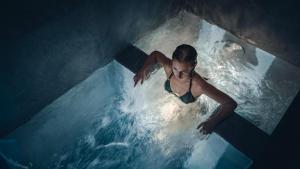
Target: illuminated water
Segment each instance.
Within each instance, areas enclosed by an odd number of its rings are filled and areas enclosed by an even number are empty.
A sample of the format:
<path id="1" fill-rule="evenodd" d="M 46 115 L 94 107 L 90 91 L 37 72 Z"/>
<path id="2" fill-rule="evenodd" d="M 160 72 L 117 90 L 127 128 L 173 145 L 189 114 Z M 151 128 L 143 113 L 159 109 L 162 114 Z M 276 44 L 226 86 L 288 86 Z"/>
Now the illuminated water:
<path id="1" fill-rule="evenodd" d="M 165 77 L 161 69 L 157 72 L 142 86 L 133 87 L 133 74 L 115 61 L 96 71 L 87 79 L 73 88 L 43 110 L 29 122 L 12 133 L 9 137 L 17 140 L 20 145 L 22 153 L 24 153 L 29 161 L 28 168 L 76 168 L 80 169 L 87 168 L 113 169 L 117 168 L 132 169 L 167 169 L 182 168 L 191 169 L 205 166 L 207 168 L 230 166 L 234 168 L 246 168 L 253 162 L 217 135 L 214 134 L 207 138 L 196 131 L 196 125 L 208 117 L 213 107 L 208 106 L 207 100 L 203 99 L 202 107 L 196 104 L 185 105 L 172 95 L 163 90 L 161 78 Z"/>
<path id="2" fill-rule="evenodd" d="M 9 137 L 17 140 L 32 168 L 43 168 L 110 169 L 165 169 L 224 168 L 248 168 L 251 163 L 249 159 L 217 135 L 213 134 L 208 138 L 198 133 L 196 129 L 197 124 L 206 119 L 216 107 L 217 103 L 203 95 L 194 103 L 186 105 L 173 95 L 163 90 L 163 86 L 166 76 L 162 69 L 158 70 L 143 84 L 133 88 L 133 74 L 115 61 L 108 65 L 95 71 L 90 77 L 70 90 L 41 111 L 29 122 L 12 133 Z M 217 27 L 209 24 L 197 17 L 186 13 L 181 13 L 178 17 L 171 20 L 157 29 L 136 41 L 135 45 L 139 47 L 148 53 L 154 50 L 160 50 L 169 57 L 176 46 L 182 43 L 187 43 L 195 46 L 199 54 L 197 71 L 202 75 L 209 78 L 209 82 L 226 92 L 238 101 L 239 105 L 237 112 L 268 133 L 272 132 L 299 88 L 299 79 L 298 69 L 291 67 L 287 71 L 285 67 L 287 64 L 260 50 L 243 45 L 238 42 L 224 40 L 224 36 L 232 38 L 229 34 Z M 294 75 L 291 79 L 284 74 Z M 277 76 L 280 71 L 280 77 L 274 76 L 273 71 Z"/>
<path id="3" fill-rule="evenodd" d="M 196 72 L 205 77 L 209 78 L 208 82 L 230 95 L 239 103 L 236 112 L 248 120 L 267 133 L 271 134 L 277 125 L 300 88 L 300 69 L 279 59 L 272 55 L 262 50 L 244 42 L 222 29 L 205 21 L 194 15 L 183 11 L 176 17 L 172 19 L 154 31 L 149 33 L 137 41 L 135 45 L 148 53 L 154 50 L 158 50 L 164 53 L 167 57 L 171 58 L 172 53 L 177 46 L 183 43 L 189 44 L 195 47 L 198 53 Z"/>

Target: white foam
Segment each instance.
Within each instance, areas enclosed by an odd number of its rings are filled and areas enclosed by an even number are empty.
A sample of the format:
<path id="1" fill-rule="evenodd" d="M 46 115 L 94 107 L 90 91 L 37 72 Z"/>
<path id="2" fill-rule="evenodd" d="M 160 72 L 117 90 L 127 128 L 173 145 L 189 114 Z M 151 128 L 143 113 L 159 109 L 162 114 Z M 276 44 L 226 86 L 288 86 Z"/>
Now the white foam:
<path id="1" fill-rule="evenodd" d="M 130 145 L 126 142 L 113 142 L 103 145 L 99 145 L 95 148 L 97 149 L 111 147 L 118 146 L 123 147 L 127 147 Z"/>

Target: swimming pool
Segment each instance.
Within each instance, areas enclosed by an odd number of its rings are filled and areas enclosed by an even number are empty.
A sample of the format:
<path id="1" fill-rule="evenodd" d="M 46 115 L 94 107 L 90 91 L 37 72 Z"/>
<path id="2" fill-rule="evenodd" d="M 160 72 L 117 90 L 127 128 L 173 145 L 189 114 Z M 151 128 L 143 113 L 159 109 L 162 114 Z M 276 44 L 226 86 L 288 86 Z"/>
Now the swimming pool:
<path id="1" fill-rule="evenodd" d="M 230 33 L 188 12 L 182 11 L 178 16 L 171 19 L 161 26 L 138 40 L 134 45 L 149 54 L 151 51 L 156 50 L 162 51 L 167 57 L 171 58 L 172 53 L 177 46 L 183 43 L 190 44 L 196 48 L 198 54 L 196 71 L 203 76 L 209 78 L 208 82 L 230 95 L 239 103 L 236 112 L 268 134 L 272 133 L 289 106 L 296 95 L 300 88 L 300 69 L 244 41 L 239 39 Z"/>
<path id="2" fill-rule="evenodd" d="M 212 168 L 224 168 L 229 165 L 233 168 L 248 168 L 252 161 L 217 135 L 213 134 L 208 138 L 198 133 L 195 127 L 207 118 L 218 105 L 212 100 L 202 95 L 195 103 L 186 105 L 182 103 L 174 96 L 163 90 L 163 83 L 167 79 L 162 69 L 155 71 L 150 78 L 142 85 L 133 88 L 133 73 L 115 61 L 97 70 L 86 80 L 78 84 L 41 111 L 30 121 L 16 130 L 7 137 L 17 140 L 27 161 L 32 162 L 32 168 L 120 168 L 128 169 L 141 168 L 157 169 L 180 168 L 192 169 L 201 167 Z M 244 44 L 225 31 L 200 19 L 193 15 L 183 12 L 157 29 L 136 40 L 135 45 L 148 53 L 158 49 L 170 57 L 177 44 L 188 43 L 195 46 L 199 54 L 197 71 L 202 75 L 209 78 L 209 82 L 226 92 L 238 101 L 239 105 L 237 112 L 266 132 L 271 133 L 274 129 L 298 90 L 299 86 L 299 70 L 267 53 L 248 44 Z M 290 68 L 286 69 L 287 64 Z"/>
<path id="3" fill-rule="evenodd" d="M 28 123 L 14 131 L 9 137 L 17 140 L 32 168 L 119 168 L 130 169 L 149 168 L 166 169 L 183 168 L 190 169 L 202 167 L 211 168 L 223 168 L 228 165 L 234 168 L 247 168 L 251 165 L 252 161 L 229 144 L 218 135 L 214 134 L 207 138 L 196 131 L 196 125 L 207 117 L 209 113 L 199 113 L 200 107 L 187 106 L 161 88 L 154 91 L 149 89 L 156 88 L 157 79 L 163 78 L 163 71 L 157 71 L 145 85 L 133 88 L 133 73 L 115 61 L 97 70 L 87 79 L 73 88 L 44 109 Z M 201 108 L 204 112 L 208 109 Z"/>

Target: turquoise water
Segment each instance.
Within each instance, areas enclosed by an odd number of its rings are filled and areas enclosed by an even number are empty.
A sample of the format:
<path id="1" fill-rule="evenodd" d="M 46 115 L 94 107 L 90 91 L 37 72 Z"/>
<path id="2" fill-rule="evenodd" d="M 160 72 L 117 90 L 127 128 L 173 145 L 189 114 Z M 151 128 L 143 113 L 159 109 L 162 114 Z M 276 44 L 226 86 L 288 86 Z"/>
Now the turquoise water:
<path id="1" fill-rule="evenodd" d="M 167 79 L 162 69 L 155 71 L 145 83 L 133 89 L 133 73 L 114 61 L 106 66 L 97 70 L 88 78 L 71 89 L 37 114 L 33 119 L 10 134 L 8 138 L 16 139 L 20 146 L 20 150 L 25 156 L 29 164 L 21 164 L 30 168 L 64 168 L 68 169 L 75 168 L 79 169 L 88 168 L 120 168 L 133 169 L 137 168 L 162 169 L 171 169 L 178 168 L 182 169 L 215 168 L 248 168 L 252 161 L 216 134 L 212 134 L 208 137 L 200 134 L 196 129 L 197 125 L 208 118 L 218 104 L 209 98 L 201 96 L 195 103 L 186 105 L 163 89 L 163 83 Z M 188 43 L 195 46 L 199 54 L 197 71 L 202 75 L 209 78 L 209 82 L 226 92 L 238 101 L 239 105 L 237 112 L 267 133 L 271 133 L 283 115 L 299 88 L 299 70 L 259 49 L 243 44 L 221 29 L 204 21 L 193 15 L 183 13 L 140 39 L 134 44 L 148 53 L 154 50 L 160 50 L 169 57 L 176 46 L 182 43 Z"/>
<path id="2" fill-rule="evenodd" d="M 93 122 L 90 129 L 73 145 L 67 148 L 63 152 L 55 163 L 51 168 L 93 168 L 110 169 L 114 168 L 123 169 L 138 169 L 142 168 L 149 169 L 175 169 L 218 168 L 245 168 L 249 167 L 252 161 L 233 147 L 220 137 L 214 133 L 208 137 L 199 134 L 194 125 L 183 125 L 179 123 L 184 118 L 169 117 L 165 117 L 165 114 L 154 108 L 148 112 L 151 104 L 145 103 L 146 97 L 143 103 L 138 103 L 139 108 L 135 109 L 135 106 L 140 98 L 131 99 L 131 92 L 124 93 L 122 90 L 114 96 L 110 104 L 105 105 L 100 117 Z M 126 88 L 126 85 L 133 84 L 127 80 L 126 76 L 133 76 L 133 74 L 117 63 L 112 63 L 119 74 L 126 78 L 121 85 Z M 131 90 L 146 90 L 140 86 L 140 88 Z M 176 127 L 171 125 L 176 121 Z"/>
<path id="3" fill-rule="evenodd" d="M 200 134 L 196 129 L 196 125 L 208 115 L 199 112 L 199 107 L 192 109 L 195 105 L 188 108 L 181 107 L 179 100 L 161 89 L 157 98 L 152 97 L 148 93 L 153 91 L 146 90 L 160 77 L 161 70 L 154 74 L 147 85 L 139 86 L 133 89 L 132 73 L 121 65 L 114 61 L 108 65 L 96 71 L 87 79 L 76 86 L 44 109 L 28 123 L 18 129 L 9 136 L 17 140 L 20 146 L 20 151 L 25 154 L 29 165 L 23 164 L 29 168 L 62 168 L 69 169 L 73 168 L 82 169 L 87 168 L 94 169 L 138 169 L 142 168 L 149 169 L 192 169 L 207 166 L 204 168 L 221 168 L 217 166 L 231 166 L 231 168 L 246 168 L 253 162 L 216 134 L 212 134 L 208 137 Z M 209 108 L 202 108 L 203 112 Z"/>
<path id="4" fill-rule="evenodd" d="M 149 54 L 152 50 L 158 50 L 165 54 L 167 57 L 171 58 L 173 52 L 178 45 L 185 43 L 194 46 L 198 54 L 197 60 L 198 64 L 195 69 L 200 75 L 209 78 L 208 82 L 229 95 L 237 101 L 239 107 L 234 111 L 249 121 L 265 132 L 270 135 L 274 130 L 298 92 L 300 88 L 300 69 L 280 59 L 275 56 L 241 40 L 225 30 L 204 20 L 199 17 L 185 11 L 181 11 L 178 16 L 172 18 L 158 28 L 150 32 L 136 41 L 135 45 L 144 51 Z M 213 101 L 207 101 L 208 105 L 212 105 Z"/>

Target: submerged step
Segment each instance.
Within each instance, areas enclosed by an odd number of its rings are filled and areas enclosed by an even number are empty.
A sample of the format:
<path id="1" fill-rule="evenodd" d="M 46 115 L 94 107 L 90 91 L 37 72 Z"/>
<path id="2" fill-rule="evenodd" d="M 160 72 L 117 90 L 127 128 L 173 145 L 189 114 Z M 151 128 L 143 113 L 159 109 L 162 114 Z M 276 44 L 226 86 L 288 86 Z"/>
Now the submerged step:
<path id="1" fill-rule="evenodd" d="M 125 49 L 119 52 L 118 53 L 115 57 L 115 61 L 116 60 L 124 66 L 131 71 L 135 73 L 142 67 L 148 55 L 140 49 L 136 47 L 133 45 L 129 44 Z"/>

